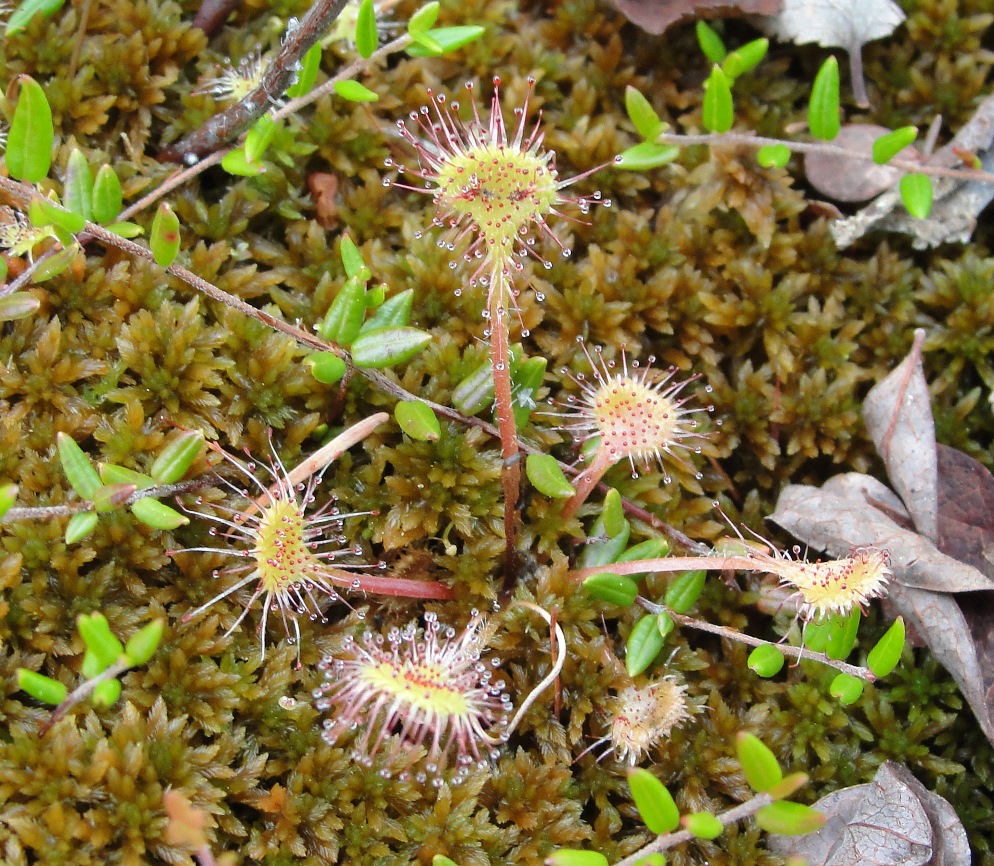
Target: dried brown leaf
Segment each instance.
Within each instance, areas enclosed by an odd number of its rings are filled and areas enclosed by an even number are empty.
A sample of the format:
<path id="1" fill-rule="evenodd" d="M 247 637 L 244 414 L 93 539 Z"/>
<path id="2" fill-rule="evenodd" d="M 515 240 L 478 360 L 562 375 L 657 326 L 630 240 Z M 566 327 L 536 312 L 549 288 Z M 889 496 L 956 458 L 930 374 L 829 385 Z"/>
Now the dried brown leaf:
<path id="1" fill-rule="evenodd" d="M 776 15 L 783 7 L 783 0 L 611 0 L 621 13 L 633 23 L 649 33 L 658 35 L 677 22 L 702 18 L 720 18 L 755 14 L 760 15 Z"/>

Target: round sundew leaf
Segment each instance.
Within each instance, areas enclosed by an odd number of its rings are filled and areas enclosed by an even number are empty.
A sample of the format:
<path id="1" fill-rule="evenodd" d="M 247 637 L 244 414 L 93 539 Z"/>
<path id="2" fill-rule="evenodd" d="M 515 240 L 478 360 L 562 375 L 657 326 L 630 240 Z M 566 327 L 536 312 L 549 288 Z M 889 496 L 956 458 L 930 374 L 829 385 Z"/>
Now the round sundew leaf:
<path id="1" fill-rule="evenodd" d="M 99 519 L 98 515 L 94 512 L 81 512 L 73 515 L 68 522 L 66 528 L 64 536 L 66 544 L 74 544 L 91 534 L 96 527 Z"/>
<path id="2" fill-rule="evenodd" d="M 190 522 L 188 517 L 169 506 L 152 497 L 146 497 L 135 502 L 129 507 L 136 518 L 152 528 L 164 531 L 175 529 Z"/>
<path id="3" fill-rule="evenodd" d="M 566 499 L 571 497 L 575 492 L 573 487 L 563 473 L 555 457 L 548 454 L 529 454 L 526 459 L 526 473 L 530 482 L 538 491 L 551 498 Z"/>
<path id="4" fill-rule="evenodd" d="M 765 168 L 775 167 L 780 168 L 785 167 L 791 156 L 791 151 L 788 145 L 779 143 L 761 147 L 757 152 L 757 161 L 759 165 Z"/>
<path id="5" fill-rule="evenodd" d="M 625 91 L 625 101 L 626 111 L 638 134 L 648 143 L 653 141 L 663 129 L 664 125 L 650 103 L 640 91 L 629 84 Z"/>
<path id="6" fill-rule="evenodd" d="M 681 614 L 687 614 L 696 603 L 704 587 L 706 578 L 706 572 L 702 570 L 692 570 L 679 575 L 668 588 L 664 598 L 664 603 L 671 611 Z"/>
<path id="7" fill-rule="evenodd" d="M 759 793 L 765 792 L 781 782 L 783 778 L 782 771 L 773 752 L 754 735 L 746 732 L 740 732 L 737 736 L 737 754 L 748 783 L 753 790 Z"/>
<path id="8" fill-rule="evenodd" d="M 634 601 L 638 594 L 638 585 L 628 577 L 606 573 L 590 576 L 583 581 L 583 587 L 591 596 L 622 607 L 631 605 Z"/>
<path id="9" fill-rule="evenodd" d="M 574 849 L 559 849 L 544 860 L 547 866 L 608 866 L 608 860 L 604 855 L 597 852 Z"/>
<path id="10" fill-rule="evenodd" d="M 432 340 L 432 334 L 416 328 L 408 327 L 389 327 L 372 330 L 361 334 L 353 341 L 351 348 L 354 363 L 358 366 L 370 368 L 384 368 L 406 361 L 426 347 Z"/>
<path id="11" fill-rule="evenodd" d="M 842 705 L 850 705 L 856 702 L 861 697 L 864 688 L 864 684 L 862 680 L 849 674 L 841 673 L 832 681 L 829 691 L 831 695 L 837 699 Z"/>
<path id="12" fill-rule="evenodd" d="M 395 418 L 402 431 L 417 441 L 434 441 L 440 438 L 441 430 L 439 420 L 430 406 L 422 400 L 411 400 L 409 401 L 401 401 L 396 404 L 394 411 Z"/>
<path id="13" fill-rule="evenodd" d="M 149 245 L 155 261 L 160 267 L 167 268 L 175 261 L 180 247 L 179 219 L 168 203 L 161 202 L 157 210 L 152 225 L 149 238 Z"/>
<path id="14" fill-rule="evenodd" d="M 201 452 L 205 436 L 200 431 L 188 430 L 181 432 L 169 441 L 152 464 L 149 470 L 150 475 L 160 484 L 169 484 L 179 481 L 186 473 Z"/>
<path id="15" fill-rule="evenodd" d="M 680 820 L 684 827 L 695 837 L 705 839 L 713 839 L 722 834 L 724 827 L 715 815 L 708 812 L 700 812 L 685 816 Z"/>
<path id="16" fill-rule="evenodd" d="M 368 58 L 375 52 L 379 42 L 375 16 L 375 9 L 373 0 L 361 0 L 358 12 L 355 35 L 356 48 L 361 57 Z"/>
<path id="17" fill-rule="evenodd" d="M 15 503 L 18 491 L 18 485 L 10 483 L 5 485 L 0 486 L 0 517 L 7 513 Z"/>
<path id="18" fill-rule="evenodd" d="M 755 817 L 758 825 L 767 832 L 784 835 L 802 835 L 816 831 L 824 825 L 826 818 L 824 814 L 803 804 L 786 801 L 778 801 L 764 807 L 758 811 Z"/>
<path id="19" fill-rule="evenodd" d="M 406 49 L 408 55 L 413 57 L 434 56 L 451 52 L 481 38 L 486 31 L 483 27 L 475 25 L 463 25 L 450 27 L 434 28 L 417 35 L 422 37 L 427 35 L 438 49 L 428 48 L 420 38 Z"/>
<path id="20" fill-rule="evenodd" d="M 106 708 L 111 706 L 117 701 L 121 694 L 122 688 L 120 681 L 115 678 L 113 678 L 97 684 L 92 693 L 92 701 L 94 705 L 100 708 Z"/>
<path id="21" fill-rule="evenodd" d="M 331 352 L 316 352 L 306 357 L 303 362 L 309 367 L 314 378 L 324 384 L 334 384 L 340 382 L 347 370 L 347 364 L 343 359 Z"/>
<path id="22" fill-rule="evenodd" d="M 645 671 L 658 655 L 664 644 L 664 639 L 657 626 L 656 615 L 648 615 L 641 618 L 632 629 L 626 644 L 626 669 L 629 675 L 633 677 Z"/>
<path id="23" fill-rule="evenodd" d="M 51 705 L 59 705 L 66 699 L 68 692 L 67 687 L 58 681 L 33 671 L 22 668 L 17 668 L 16 677 L 18 687 L 35 699 Z"/>
<path id="24" fill-rule="evenodd" d="M 934 196 L 934 189 L 932 181 L 928 175 L 921 173 L 913 173 L 902 176 L 899 182 L 899 189 L 902 201 L 909 214 L 918 219 L 926 219 L 930 212 Z"/>
<path id="25" fill-rule="evenodd" d="M 775 646 L 767 644 L 755 648 L 749 655 L 747 664 L 757 675 L 766 678 L 776 675 L 783 667 L 785 663 L 785 657 Z"/>
<path id="26" fill-rule="evenodd" d="M 680 154 L 680 149 L 675 145 L 645 141 L 623 151 L 620 155 L 620 159 L 615 163 L 615 167 L 625 170 L 636 171 L 646 171 L 669 163 L 675 160 Z"/>
<path id="27" fill-rule="evenodd" d="M 812 88 L 808 113 L 808 121 L 810 132 L 814 138 L 827 141 L 837 138 L 841 126 L 839 112 L 839 71 L 837 59 L 832 55 L 825 60 L 815 78 Z"/>
<path id="28" fill-rule="evenodd" d="M 374 102 L 379 100 L 379 95 L 358 82 L 351 80 L 335 82 L 334 89 L 337 94 L 348 101 L 359 102 Z"/>
<path id="29" fill-rule="evenodd" d="M 708 24 L 702 20 L 698 20 L 696 24 L 696 35 L 698 43 L 705 57 L 713 64 L 720 64 L 727 55 L 727 49 L 718 33 Z"/>
<path id="30" fill-rule="evenodd" d="M 124 650 L 127 663 L 133 667 L 145 664 L 152 656 L 158 647 L 165 629 L 165 618 L 158 618 L 139 629 L 128 641 Z"/>
<path id="31" fill-rule="evenodd" d="M 40 308 L 40 299 L 29 292 L 20 291 L 0 297 L 0 322 L 10 321 L 30 317 Z"/>
<path id="32" fill-rule="evenodd" d="M 95 221 L 102 224 L 109 224 L 115 221 L 123 206 L 123 193 L 120 181 L 113 167 L 105 164 L 98 169 L 92 191 L 92 214 Z"/>
<path id="33" fill-rule="evenodd" d="M 645 825 L 653 834 L 660 835 L 672 832 L 679 826 L 680 817 L 678 809 L 670 793 L 660 780 L 646 769 L 634 769 L 629 771 L 628 782 L 634 802 Z"/>
<path id="34" fill-rule="evenodd" d="M 846 659 L 855 647 L 861 616 L 859 607 L 855 607 L 848 615 L 837 614 L 831 617 L 825 651 L 829 658 L 840 660 Z"/>
<path id="35" fill-rule="evenodd" d="M 707 87 L 704 97 L 701 122 L 706 129 L 712 132 L 721 133 L 728 132 L 732 127 L 734 120 L 734 110 L 730 84 L 728 78 L 719 66 L 715 65 L 707 81 Z"/>
<path id="36" fill-rule="evenodd" d="M 898 617 L 867 655 L 867 666 L 874 675 L 879 678 L 889 675 L 899 663 L 905 644 L 905 625 L 903 617 Z"/>
<path id="37" fill-rule="evenodd" d="M 873 141 L 872 148 L 873 161 L 879 164 L 886 164 L 905 148 L 911 146 L 917 137 L 917 126 L 906 126 L 882 135 Z"/>
<path id="38" fill-rule="evenodd" d="M 18 101 L 12 118 L 5 154 L 6 166 L 11 177 L 27 183 L 37 183 L 47 177 L 51 164 L 51 157 L 54 144 L 54 129 L 51 109 L 42 87 L 26 74 L 18 77 L 19 86 Z"/>

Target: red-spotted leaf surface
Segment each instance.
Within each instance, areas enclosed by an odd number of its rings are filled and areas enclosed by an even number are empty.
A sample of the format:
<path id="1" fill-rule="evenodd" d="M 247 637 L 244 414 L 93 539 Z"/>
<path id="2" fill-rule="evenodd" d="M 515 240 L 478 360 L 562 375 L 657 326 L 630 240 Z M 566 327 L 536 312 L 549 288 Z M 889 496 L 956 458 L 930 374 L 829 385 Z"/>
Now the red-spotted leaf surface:
<path id="1" fill-rule="evenodd" d="M 944 866 L 970 866 L 970 851 L 965 831 L 949 802 L 927 790 L 903 765 L 886 761 L 879 769 L 873 782 L 833 792 L 815 803 L 814 808 L 828 816 L 825 825 L 817 832 L 799 837 L 770 835 L 767 844 L 773 851 L 784 856 L 799 856 L 810 866 L 924 866 L 929 863 Z"/>
<path id="2" fill-rule="evenodd" d="M 783 7 L 783 0 L 611 0 L 624 16 L 647 32 L 658 35 L 677 22 L 703 18 L 721 18 L 748 15 L 777 15 Z"/>

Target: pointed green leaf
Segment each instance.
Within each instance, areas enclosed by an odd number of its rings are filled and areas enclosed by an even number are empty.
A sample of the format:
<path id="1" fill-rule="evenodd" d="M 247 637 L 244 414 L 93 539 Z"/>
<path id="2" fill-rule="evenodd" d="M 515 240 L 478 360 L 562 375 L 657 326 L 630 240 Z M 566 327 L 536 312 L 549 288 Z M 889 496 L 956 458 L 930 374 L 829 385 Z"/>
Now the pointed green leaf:
<path id="1" fill-rule="evenodd" d="M 93 532 L 98 523 L 99 517 L 95 512 L 81 512 L 73 515 L 68 522 L 66 528 L 64 536 L 66 544 L 70 545 L 78 542 Z"/>
<path id="2" fill-rule="evenodd" d="M 120 696 L 122 689 L 120 681 L 115 678 L 100 683 L 94 688 L 91 699 L 94 705 L 99 708 L 106 708 L 111 706 L 117 701 Z"/>
<path id="3" fill-rule="evenodd" d="M 646 615 L 637 622 L 630 633 L 626 646 L 626 669 L 629 675 L 633 677 L 645 671 L 657 657 L 663 646 L 664 639 L 657 626 L 656 615 Z"/>
<path id="4" fill-rule="evenodd" d="M 269 114 L 264 114 L 255 122 L 246 135 L 243 146 L 246 160 L 249 164 L 258 163 L 272 141 L 278 129 L 278 125 Z"/>
<path id="5" fill-rule="evenodd" d="M 106 619 L 102 613 L 96 612 L 90 614 L 80 614 L 77 618 L 77 627 L 88 650 L 93 653 L 101 671 L 117 661 L 124 652 L 124 648 L 119 639 L 113 634 Z"/>
<path id="6" fill-rule="evenodd" d="M 685 614 L 689 612 L 697 601 L 704 587 L 706 579 L 706 572 L 702 570 L 695 570 L 686 572 L 678 576 L 669 586 L 664 598 L 664 602 L 667 608 L 676 613 Z"/>
<path id="7" fill-rule="evenodd" d="M 898 617 L 867 655 L 867 666 L 874 675 L 879 678 L 889 675 L 899 663 L 905 643 L 905 625 L 903 617 Z"/>
<path id="8" fill-rule="evenodd" d="M 814 652 L 824 652 L 827 645 L 828 636 L 831 623 L 829 618 L 823 618 L 823 619 L 807 623 L 804 627 L 803 632 L 803 645 Z"/>
<path id="9" fill-rule="evenodd" d="M 342 234 L 340 241 L 340 248 L 339 253 L 346 271 L 346 276 L 350 278 L 354 277 L 364 283 L 368 281 L 371 276 L 371 272 L 365 263 L 361 251 L 348 234 Z"/>
<path id="10" fill-rule="evenodd" d="M 713 839 L 722 834 L 724 827 L 716 816 L 708 812 L 700 812 L 685 816 L 680 820 L 684 827 L 695 837 L 703 839 Z"/>
<path id="11" fill-rule="evenodd" d="M 123 194 L 121 185 L 115 170 L 109 165 L 102 165 L 98 170 L 93 186 L 92 195 L 92 217 L 97 223 L 104 224 L 113 223 L 121 211 L 123 203 Z"/>
<path id="12" fill-rule="evenodd" d="M 253 177 L 265 172 L 266 168 L 263 162 L 249 162 L 244 147 L 238 147 L 229 151 L 223 157 L 221 163 L 222 168 L 230 174 L 238 176 Z"/>
<path id="13" fill-rule="evenodd" d="M 512 377 L 513 411 L 517 428 L 520 429 L 526 425 L 532 412 L 537 406 L 534 396 L 543 383 L 548 362 L 544 357 L 536 356 L 528 359 L 519 364 L 512 364 Z"/>
<path id="14" fill-rule="evenodd" d="M 387 299 L 377 307 L 375 313 L 365 321 L 360 332 L 378 328 L 408 325 L 414 298 L 414 289 L 407 289 Z"/>
<path id="15" fill-rule="evenodd" d="M 28 214 L 31 223 L 37 227 L 56 226 L 72 234 L 82 231 L 85 226 L 86 220 L 81 214 L 71 212 L 55 202 L 41 196 L 37 196 L 29 203 Z"/>
<path id="16" fill-rule="evenodd" d="M 638 594 L 638 585 L 631 579 L 625 576 L 604 573 L 590 576 L 583 581 L 583 587 L 591 596 L 618 606 L 627 607 L 633 603 Z"/>
<path id="17" fill-rule="evenodd" d="M 934 190 L 931 178 L 927 174 L 917 173 L 902 175 L 899 182 L 899 190 L 904 206 L 913 217 L 920 219 L 926 219 L 930 212 L 934 195 Z"/>
<path id="18" fill-rule="evenodd" d="M 157 530 L 168 531 L 190 523 L 189 518 L 180 512 L 152 497 L 146 497 L 133 502 L 130 508 L 135 517 L 147 525 Z"/>
<path id="19" fill-rule="evenodd" d="M 830 56 L 824 62 L 818 72 L 812 87 L 808 113 L 809 130 L 814 138 L 827 141 L 835 139 L 840 132 L 839 73 L 838 62 L 834 56 Z"/>
<path id="20" fill-rule="evenodd" d="M 368 58 L 373 54 L 378 46 L 378 35 L 375 16 L 374 0 L 361 0 L 357 17 L 355 40 L 357 50 L 361 57 Z"/>
<path id="21" fill-rule="evenodd" d="M 125 484 L 132 485 L 137 489 L 146 489 L 154 485 L 154 480 L 149 476 L 130 469 L 112 464 L 100 463 L 98 467 L 98 472 L 103 483 L 107 485 L 112 484 Z"/>
<path id="22" fill-rule="evenodd" d="M 63 203 L 67 210 L 81 216 L 87 221 L 92 220 L 93 176 L 85 156 L 79 148 L 73 148 L 68 159 L 63 192 Z"/>
<path id="23" fill-rule="evenodd" d="M 51 110 L 43 89 L 33 78 L 20 74 L 18 99 L 8 136 L 5 157 L 7 168 L 11 177 L 29 183 L 37 183 L 46 178 L 49 172 L 54 141 L 54 128 Z"/>
<path id="24" fill-rule="evenodd" d="M 829 658 L 837 660 L 845 660 L 854 649 L 861 617 L 861 610 L 856 606 L 848 615 L 835 614 L 830 620 L 825 652 Z"/>
<path id="25" fill-rule="evenodd" d="M 568 499 L 576 492 L 563 473 L 555 457 L 549 454 L 528 454 L 526 460 L 526 474 L 530 482 L 540 493 L 552 498 Z"/>
<path id="26" fill-rule="evenodd" d="M 11 36 L 24 30 L 34 16 L 39 14 L 46 18 L 53 16 L 63 5 L 66 0 L 23 0 L 17 6 L 8 20 L 6 28 L 6 36 Z"/>
<path id="27" fill-rule="evenodd" d="M 492 368 L 488 360 L 464 378 L 454 389 L 451 400 L 453 407 L 463 414 L 473 416 L 494 404 L 494 392 Z"/>
<path id="28" fill-rule="evenodd" d="M 417 441 L 434 441 L 440 438 L 441 430 L 439 420 L 430 406 L 422 400 L 399 401 L 395 406 L 394 413 L 395 419 L 403 432 Z"/>
<path id="29" fill-rule="evenodd" d="M 788 775 L 782 781 L 765 792 L 775 799 L 780 799 L 788 797 L 795 793 L 810 780 L 807 774 L 798 772 Z"/>
<path id="30" fill-rule="evenodd" d="M 344 99 L 355 102 L 374 102 L 379 100 L 379 95 L 358 82 L 353 80 L 338 81 L 334 85 L 335 92 Z"/>
<path id="31" fill-rule="evenodd" d="M 458 866 L 455 862 L 449 858 L 443 855 L 437 854 L 433 856 L 432 866 Z"/>
<path id="32" fill-rule="evenodd" d="M 64 272 L 73 262 L 81 250 L 80 244 L 73 243 L 41 262 L 33 274 L 33 281 L 37 283 L 50 279 Z"/>
<path id="33" fill-rule="evenodd" d="M 635 545 L 624 551 L 615 561 L 621 563 L 637 562 L 642 560 L 662 558 L 670 552 L 670 544 L 663 538 L 652 538 Z M 645 572 L 637 573 L 647 573 L 653 569 L 647 568 Z"/>
<path id="34" fill-rule="evenodd" d="M 598 852 L 573 849 L 559 849 L 545 859 L 546 866 L 608 866 L 608 861 L 606 857 Z"/>
<path id="35" fill-rule="evenodd" d="M 850 705 L 856 702 L 861 697 L 864 688 L 864 684 L 862 680 L 849 674 L 841 673 L 831 682 L 829 691 L 831 695 L 844 705 Z"/>
<path id="36" fill-rule="evenodd" d="M 306 357 L 303 362 L 309 367 L 314 379 L 324 384 L 336 384 L 344 377 L 347 370 L 347 364 L 343 359 L 330 352 L 316 352 Z"/>
<path id="37" fill-rule="evenodd" d="M 699 45 L 706 58 L 713 64 L 719 64 L 726 58 L 727 50 L 719 34 L 703 20 L 698 20 L 696 26 L 696 34 Z"/>
<path id="38" fill-rule="evenodd" d="M 149 238 L 149 245 L 155 261 L 160 267 L 167 268 L 174 262 L 179 251 L 180 245 L 179 219 L 168 203 L 162 202 L 159 206 L 154 217 Z"/>
<path id="39" fill-rule="evenodd" d="M 790 148 L 785 144 L 777 144 L 762 146 L 757 152 L 757 163 L 764 168 L 775 167 L 781 168 L 787 165 L 791 155 Z"/>
<path id="40" fill-rule="evenodd" d="M 783 778 L 783 773 L 773 753 L 758 737 L 746 732 L 740 732 L 737 736 L 737 754 L 747 781 L 751 788 L 758 793 L 763 793 L 781 782 Z"/>
<path id="41" fill-rule="evenodd" d="M 124 650 L 127 662 L 130 666 L 135 667 L 145 664 L 152 656 L 160 643 L 165 627 L 165 618 L 157 618 L 140 629 L 128 641 Z"/>
<path id="42" fill-rule="evenodd" d="M 325 317 L 318 327 L 318 333 L 325 339 L 343 346 L 349 346 L 359 336 L 366 311 L 365 295 L 366 291 L 364 283 L 357 277 L 349 277 L 331 304 Z"/>
<path id="43" fill-rule="evenodd" d="M 440 10 L 440 3 L 434 0 L 422 7 L 411 17 L 408 23 L 408 32 L 412 34 L 425 32 L 432 28 L 437 20 Z"/>
<path id="44" fill-rule="evenodd" d="M 372 330 L 361 334 L 352 342 L 351 350 L 354 363 L 358 366 L 369 368 L 384 368 L 406 361 L 426 347 L 431 341 L 433 335 L 420 329 L 409 327 L 389 327 Z"/>
<path id="45" fill-rule="evenodd" d="M 144 229 L 140 226 L 132 222 L 125 221 L 108 224 L 105 229 L 121 237 L 128 239 L 138 237 L 144 233 Z"/>
<path id="46" fill-rule="evenodd" d="M 652 142 L 664 130 L 664 125 L 650 103 L 642 93 L 629 84 L 625 91 L 625 99 L 626 111 L 639 135 L 648 142 Z"/>
<path id="47" fill-rule="evenodd" d="M 757 675 L 768 678 L 774 676 L 783 668 L 785 661 L 783 654 L 774 645 L 766 644 L 755 648 L 749 655 L 747 664 Z"/>
<path id="48" fill-rule="evenodd" d="M 665 610 L 656 615 L 656 623 L 657 629 L 664 641 L 675 627 L 675 623 L 671 616 Z"/>
<path id="49" fill-rule="evenodd" d="M 630 537 L 631 527 L 627 520 L 622 521 L 622 531 L 612 536 L 606 532 L 603 513 L 595 522 L 590 535 L 581 552 L 578 563 L 580 568 L 596 567 L 614 563 L 626 548 Z"/>
<path id="50" fill-rule="evenodd" d="M 650 771 L 643 769 L 633 769 L 628 772 L 628 782 L 634 802 L 645 825 L 651 832 L 657 835 L 667 834 L 679 827 L 680 815 L 674 800 L 665 786 Z"/>
<path id="51" fill-rule="evenodd" d="M 622 499 L 619 492 L 612 487 L 605 496 L 601 514 L 604 531 L 608 537 L 613 538 L 617 536 L 624 530 L 627 523 L 624 514 Z"/>
<path id="52" fill-rule="evenodd" d="M 40 307 L 40 299 L 29 292 L 20 291 L 0 297 L 0 322 L 11 321 L 32 316 Z"/>
<path id="53" fill-rule="evenodd" d="M 680 155 L 680 149 L 676 145 L 656 143 L 647 141 L 629 148 L 622 152 L 618 161 L 614 163 L 615 167 L 625 170 L 634 171 L 646 171 L 672 162 Z"/>
<path id="54" fill-rule="evenodd" d="M 68 691 L 65 685 L 58 681 L 33 671 L 22 668 L 17 668 L 16 675 L 18 688 L 41 702 L 53 705 L 59 705 L 66 699 Z"/>
<path id="55" fill-rule="evenodd" d="M 100 513 L 108 512 L 122 505 L 139 489 L 134 484 L 126 483 L 122 484 L 113 483 L 104 485 L 97 489 L 92 498 L 94 510 Z"/>
<path id="56" fill-rule="evenodd" d="M 886 164 L 902 150 L 913 143 L 917 136 L 917 126 L 906 126 L 880 136 L 874 141 L 872 147 L 873 160 L 878 164 Z"/>
<path id="57" fill-rule="evenodd" d="M 801 835 L 813 832 L 822 827 L 826 820 L 826 815 L 802 804 L 788 801 L 779 801 L 761 808 L 756 815 L 756 822 L 764 830 L 768 832 L 782 835 Z"/>
<path id="58" fill-rule="evenodd" d="M 721 64 L 723 71 L 731 82 L 759 64 L 766 55 L 769 44 L 768 39 L 762 38 L 751 41 L 728 55 Z"/>
<path id="59" fill-rule="evenodd" d="M 434 28 L 419 36 L 428 35 L 434 44 L 441 48 L 434 50 L 426 47 L 420 39 L 406 49 L 408 54 L 413 57 L 432 56 L 449 53 L 481 38 L 485 32 L 483 27 L 473 25 L 465 26 Z"/>
<path id="60" fill-rule="evenodd" d="M 16 501 L 18 490 L 18 485 L 11 483 L 0 485 L 0 518 L 2 518 L 13 506 Z"/>
<path id="61" fill-rule="evenodd" d="M 304 55 L 301 61 L 301 66 L 297 73 L 296 79 L 293 85 L 287 89 L 286 94 L 289 99 L 294 99 L 308 94 L 314 86 L 319 71 L 322 54 L 322 49 L 319 42 L 313 45 Z"/>
<path id="62" fill-rule="evenodd" d="M 82 450 L 72 437 L 62 431 L 57 434 L 57 448 L 64 472 L 75 492 L 83 499 L 91 499 L 101 484 L 98 473 L 87 455 Z"/>
<path id="63" fill-rule="evenodd" d="M 702 125 L 711 132 L 722 133 L 729 131 L 733 125 L 734 117 L 733 103 L 729 80 L 720 67 L 715 65 L 706 83 L 702 112 Z"/>
<path id="64" fill-rule="evenodd" d="M 149 469 L 149 474 L 160 484 L 170 484 L 178 481 L 182 478 L 201 452 L 205 436 L 200 431 L 184 430 L 173 436 L 160 453 Z"/>

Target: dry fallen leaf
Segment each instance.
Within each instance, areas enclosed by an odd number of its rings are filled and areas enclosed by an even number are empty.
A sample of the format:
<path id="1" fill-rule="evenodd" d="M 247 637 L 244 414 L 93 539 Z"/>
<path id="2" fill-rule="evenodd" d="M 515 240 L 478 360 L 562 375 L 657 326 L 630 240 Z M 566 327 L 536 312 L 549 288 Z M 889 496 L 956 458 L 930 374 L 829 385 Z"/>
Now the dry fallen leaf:
<path id="1" fill-rule="evenodd" d="M 335 228 L 339 222 L 339 213 L 338 204 L 336 199 L 339 183 L 337 176 L 329 173 L 313 172 L 307 176 L 307 183 L 315 204 L 315 219 L 322 228 L 327 229 Z"/>
<path id="2" fill-rule="evenodd" d="M 815 803 L 813 807 L 829 818 L 819 831 L 799 837 L 770 835 L 768 845 L 773 851 L 786 857 L 792 855 L 803 858 L 809 866 L 923 866 L 969 866 L 971 855 L 966 833 L 951 805 L 941 797 L 929 791 L 901 764 L 886 761 L 878 770 L 872 783 L 855 786 L 831 793 Z"/>
<path id="3" fill-rule="evenodd" d="M 702 18 L 720 18 L 753 14 L 762 15 L 776 15 L 783 8 L 783 0 L 611 0 L 621 13 L 640 28 L 652 34 L 658 35 L 677 22 Z"/>
<path id="4" fill-rule="evenodd" d="M 861 53 L 863 44 L 889 35 L 907 18 L 900 7 L 891 0 L 784 0 L 784 10 L 765 25 L 778 38 L 800 44 L 815 43 L 825 48 L 840 47 L 847 51 L 850 58 L 851 79 L 857 104 L 864 108 L 869 105 L 863 77 Z"/>

